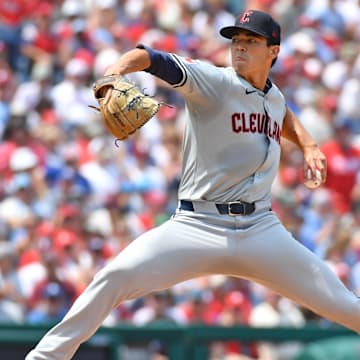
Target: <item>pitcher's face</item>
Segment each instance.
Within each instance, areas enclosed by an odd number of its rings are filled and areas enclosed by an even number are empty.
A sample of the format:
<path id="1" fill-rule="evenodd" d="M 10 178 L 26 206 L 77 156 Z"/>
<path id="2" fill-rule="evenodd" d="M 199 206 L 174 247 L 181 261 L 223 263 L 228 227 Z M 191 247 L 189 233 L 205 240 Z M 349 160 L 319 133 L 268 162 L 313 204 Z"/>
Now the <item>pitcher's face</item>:
<path id="1" fill-rule="evenodd" d="M 236 72 L 241 76 L 245 77 L 250 76 L 256 72 L 267 72 L 270 70 L 272 61 L 277 57 L 279 50 L 279 45 L 267 45 L 267 39 L 264 37 L 248 31 L 240 31 L 239 34 L 233 36 L 231 46 L 231 52 L 232 64 Z"/>

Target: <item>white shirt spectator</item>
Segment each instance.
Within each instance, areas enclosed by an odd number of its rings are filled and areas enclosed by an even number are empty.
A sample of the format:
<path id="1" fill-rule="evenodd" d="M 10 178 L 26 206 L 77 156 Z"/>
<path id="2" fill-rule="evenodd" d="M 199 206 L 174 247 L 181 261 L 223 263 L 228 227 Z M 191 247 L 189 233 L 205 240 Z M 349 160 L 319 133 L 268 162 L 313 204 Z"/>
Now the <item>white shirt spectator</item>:
<path id="1" fill-rule="evenodd" d="M 87 83 L 87 78 L 90 72 L 89 66 L 82 60 L 78 59 L 71 59 L 66 66 L 65 71 L 66 78 L 60 83 L 54 86 L 50 94 L 51 98 L 54 103 L 55 110 L 61 121 L 70 125 L 79 125 L 84 124 L 91 115 L 93 111 L 87 106 L 89 105 L 98 106 L 91 88 Z"/>

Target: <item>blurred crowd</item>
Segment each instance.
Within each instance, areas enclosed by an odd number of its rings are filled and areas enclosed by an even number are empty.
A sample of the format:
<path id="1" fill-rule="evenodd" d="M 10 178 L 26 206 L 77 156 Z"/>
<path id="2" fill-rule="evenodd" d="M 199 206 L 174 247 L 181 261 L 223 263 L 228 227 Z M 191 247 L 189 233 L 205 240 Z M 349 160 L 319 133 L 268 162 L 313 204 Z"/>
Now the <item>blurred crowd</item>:
<path id="1" fill-rule="evenodd" d="M 127 76 L 146 92 L 173 106 L 163 106 L 155 117 L 126 142 L 115 142 L 104 128 L 97 112 L 87 106 L 96 105 L 91 86 L 120 55 L 140 43 L 188 57 L 205 59 L 221 66 L 229 66 L 229 43 L 218 35 L 219 28 L 233 23 L 235 15 L 248 8 L 268 11 L 279 21 L 283 30 L 280 56 L 271 73 L 271 78 L 283 91 L 291 108 L 321 146 L 328 159 L 328 178 L 325 186 L 310 192 L 302 183 L 302 155 L 295 146 L 284 140 L 280 169 L 273 188 L 273 208 L 298 241 L 325 260 L 347 286 L 360 294 L 360 108 L 360 2 L 356 0 L 106 0 L 1 0 L 0 8 L 0 322 L 28 323 L 35 324 L 58 321 L 100 268 L 137 236 L 168 219 L 177 207 L 177 189 L 181 172 L 181 153 L 182 131 L 185 118 L 183 100 L 167 84 L 143 72 Z M 246 281 L 218 276 L 190 280 L 166 291 L 124 303 L 107 318 L 104 324 L 110 326 L 125 322 L 139 325 L 157 322 L 265 326 L 300 326 L 311 321 L 327 326 L 326 321 L 259 286 Z M 214 347 L 214 353 L 233 353 L 254 358 L 285 359 L 288 348 L 266 344 L 258 346 L 231 342 Z"/>

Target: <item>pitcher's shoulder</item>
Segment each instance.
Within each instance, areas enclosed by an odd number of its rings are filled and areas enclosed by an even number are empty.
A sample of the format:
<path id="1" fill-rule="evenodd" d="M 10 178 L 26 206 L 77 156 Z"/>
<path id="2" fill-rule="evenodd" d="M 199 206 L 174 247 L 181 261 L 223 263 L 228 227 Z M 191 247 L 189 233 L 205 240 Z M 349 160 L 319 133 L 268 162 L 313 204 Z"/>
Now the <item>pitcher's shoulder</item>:
<path id="1" fill-rule="evenodd" d="M 281 101 L 285 101 L 285 97 L 281 89 L 273 82 L 272 81 L 272 85 L 268 93 L 268 95 L 274 98 L 277 98 L 283 100 Z"/>

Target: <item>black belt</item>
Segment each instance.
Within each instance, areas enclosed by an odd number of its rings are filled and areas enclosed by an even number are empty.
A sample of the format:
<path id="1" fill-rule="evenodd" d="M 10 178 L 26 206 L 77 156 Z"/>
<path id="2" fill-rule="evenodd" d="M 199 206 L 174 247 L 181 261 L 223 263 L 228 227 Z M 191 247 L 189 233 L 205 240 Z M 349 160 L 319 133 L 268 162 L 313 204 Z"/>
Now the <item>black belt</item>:
<path id="1" fill-rule="evenodd" d="M 252 214 L 255 210 L 255 203 L 251 203 L 236 201 L 238 202 L 220 203 L 215 203 L 215 205 L 219 213 L 223 215 L 230 215 L 234 216 L 239 215 L 248 215 Z M 194 207 L 192 202 L 187 200 L 180 200 L 180 209 L 188 211 L 194 211 Z"/>

